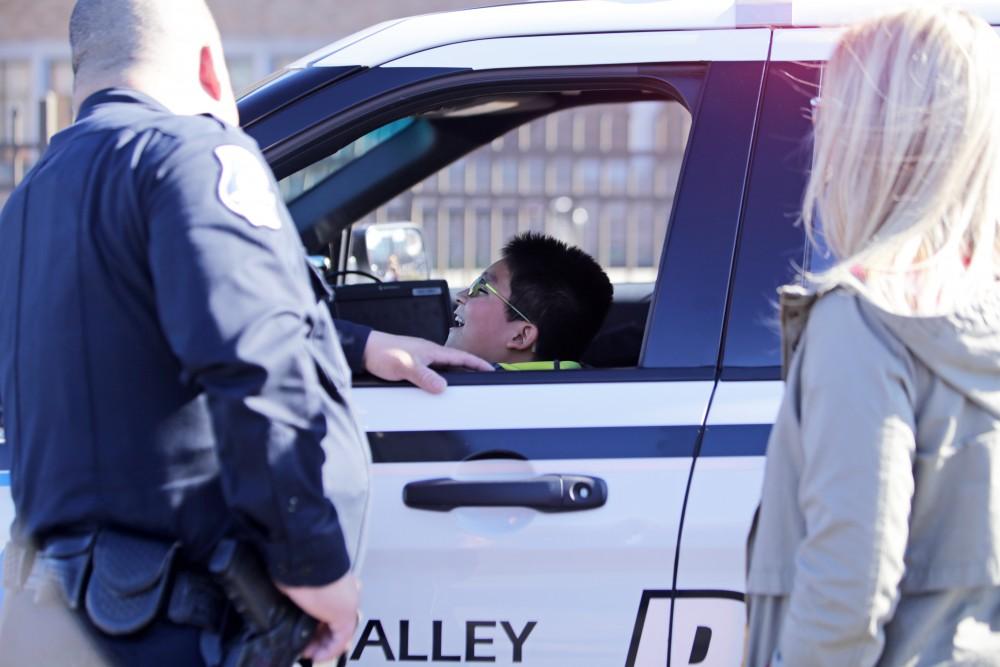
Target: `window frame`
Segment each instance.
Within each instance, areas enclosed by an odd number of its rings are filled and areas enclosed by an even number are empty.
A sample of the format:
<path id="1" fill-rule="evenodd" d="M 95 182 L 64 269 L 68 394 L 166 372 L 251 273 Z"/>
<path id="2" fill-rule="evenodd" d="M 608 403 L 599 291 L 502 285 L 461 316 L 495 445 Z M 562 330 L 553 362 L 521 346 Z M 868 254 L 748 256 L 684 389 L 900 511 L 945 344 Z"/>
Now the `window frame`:
<path id="1" fill-rule="evenodd" d="M 324 89 L 295 101 L 247 128 L 261 143 L 278 179 L 308 165 L 386 122 L 476 90 L 488 95 L 542 90 L 576 90 L 587 88 L 630 90 L 640 88 L 680 102 L 691 112 L 691 126 L 661 254 L 658 279 L 652 296 L 638 367 L 618 369 L 586 369 L 572 372 L 546 371 L 486 374 L 446 373 L 449 382 L 456 385 L 477 384 L 597 382 L 610 381 L 704 380 L 716 378 L 727 294 L 713 290 L 719 316 L 700 319 L 696 313 L 705 303 L 692 302 L 685 289 L 698 290 L 700 281 L 692 276 L 668 289 L 663 289 L 665 269 L 676 276 L 684 273 L 668 266 L 668 255 L 685 255 L 684 244 L 702 245 L 696 229 L 687 229 L 683 244 L 673 239 L 678 210 L 689 175 L 692 145 L 712 142 L 704 135 L 721 132 L 737 145 L 727 145 L 719 156 L 700 156 L 694 178 L 703 182 L 720 161 L 725 162 L 736 208 L 719 217 L 715 225 L 721 233 L 710 253 L 715 271 L 724 274 L 727 288 L 752 131 L 745 127 L 755 121 L 764 61 L 716 63 L 661 63 L 634 65 L 605 65 L 473 71 L 408 68 L 374 68 L 344 79 L 336 79 Z M 698 341 L 702 354 L 686 360 L 683 352 L 664 355 L 659 350 L 671 336 L 659 333 L 680 310 L 691 314 L 695 324 L 684 327 L 687 342 Z M 734 96 L 741 98 L 740 129 L 727 136 L 723 130 L 732 123 L 726 116 Z M 717 94 L 728 88 L 731 94 L 709 104 L 710 121 L 702 123 L 703 103 L 709 85 Z M 337 97 L 341 108 L 330 109 L 324 105 Z M 699 218 L 698 212 L 687 211 L 686 218 Z M 275 129 L 288 122 L 284 136 Z M 365 99 L 352 105 L 353 94 Z M 709 184 L 702 182 L 696 190 L 704 191 Z M 692 219 L 684 227 L 700 226 Z M 371 384 L 362 377 L 357 386 Z M 733 196 L 724 203 L 732 209 Z M 707 280 L 718 288 L 719 280 Z"/>

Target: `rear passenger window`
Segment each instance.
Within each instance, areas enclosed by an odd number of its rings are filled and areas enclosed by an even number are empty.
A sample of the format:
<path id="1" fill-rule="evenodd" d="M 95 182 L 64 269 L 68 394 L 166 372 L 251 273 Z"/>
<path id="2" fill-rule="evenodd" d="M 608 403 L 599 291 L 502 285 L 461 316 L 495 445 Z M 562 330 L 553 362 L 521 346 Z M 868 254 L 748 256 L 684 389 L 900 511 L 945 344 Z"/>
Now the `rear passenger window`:
<path id="1" fill-rule="evenodd" d="M 553 236 L 590 254 L 611 278 L 616 296 L 603 328 L 582 361 L 592 367 L 636 367 L 691 124 L 691 114 L 679 101 L 638 90 L 629 92 L 573 91 L 495 95 L 455 101 L 404 117 L 369 132 L 332 155 L 281 180 L 281 190 L 301 229 L 303 215 L 316 216 L 324 202 L 337 209 L 335 224 L 327 214 L 318 223 L 318 236 L 325 239 L 332 281 L 341 286 L 375 281 L 444 280 L 453 296 L 501 256 L 503 246 L 519 232 L 534 231 Z M 391 332 L 393 322 L 367 322 Z M 356 187 L 356 197 L 343 191 Z"/>

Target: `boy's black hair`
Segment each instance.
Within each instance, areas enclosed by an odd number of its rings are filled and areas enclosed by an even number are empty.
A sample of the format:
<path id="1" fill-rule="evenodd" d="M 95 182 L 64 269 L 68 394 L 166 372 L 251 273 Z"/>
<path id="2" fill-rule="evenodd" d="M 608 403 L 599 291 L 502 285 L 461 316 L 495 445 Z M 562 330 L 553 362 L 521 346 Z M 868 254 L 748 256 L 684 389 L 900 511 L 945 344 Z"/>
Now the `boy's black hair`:
<path id="1" fill-rule="evenodd" d="M 610 280 L 597 262 L 588 254 L 557 239 L 540 233 L 528 232 L 516 236 L 507 243 L 502 253 L 511 273 L 511 302 L 537 325 L 539 331 L 534 358 L 541 360 L 579 360 L 600 328 L 611 305 L 613 290 Z M 508 320 L 516 320 L 517 314 L 507 307 Z"/>

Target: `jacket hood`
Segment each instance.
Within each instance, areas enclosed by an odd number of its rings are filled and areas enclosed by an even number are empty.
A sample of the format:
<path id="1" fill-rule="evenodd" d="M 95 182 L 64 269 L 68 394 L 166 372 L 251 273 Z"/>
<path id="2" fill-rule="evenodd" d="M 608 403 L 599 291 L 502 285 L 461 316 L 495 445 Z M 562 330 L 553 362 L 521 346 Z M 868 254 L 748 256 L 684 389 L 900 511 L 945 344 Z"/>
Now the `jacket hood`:
<path id="1" fill-rule="evenodd" d="M 885 311 L 866 299 L 859 299 L 864 311 L 884 324 L 912 353 L 936 375 L 995 417 L 1000 418 L 1000 285 L 992 284 L 970 295 L 968 300 L 951 314 L 936 316 L 906 316 Z"/>

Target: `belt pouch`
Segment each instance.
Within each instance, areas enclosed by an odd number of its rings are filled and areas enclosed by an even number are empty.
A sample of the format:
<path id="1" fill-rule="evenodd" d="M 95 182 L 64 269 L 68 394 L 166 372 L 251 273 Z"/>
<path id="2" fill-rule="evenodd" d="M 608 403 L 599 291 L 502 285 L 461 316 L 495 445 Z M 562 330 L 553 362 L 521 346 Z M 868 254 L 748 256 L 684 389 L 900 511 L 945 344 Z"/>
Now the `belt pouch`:
<path id="1" fill-rule="evenodd" d="M 41 599 L 45 599 L 54 588 L 59 599 L 70 608 L 74 610 L 79 608 L 84 589 L 90 569 L 91 552 L 95 537 L 94 532 L 77 535 L 62 536 L 47 540 L 43 549 L 37 554 L 32 576 L 40 577 L 36 584 L 36 589 Z"/>
<path id="2" fill-rule="evenodd" d="M 95 626 L 106 634 L 114 636 L 126 635 L 139 631 L 151 623 L 161 609 L 168 590 L 173 565 L 179 544 L 111 531 L 101 531 L 94 546 L 93 570 L 86 594 L 85 603 L 88 616 Z"/>

